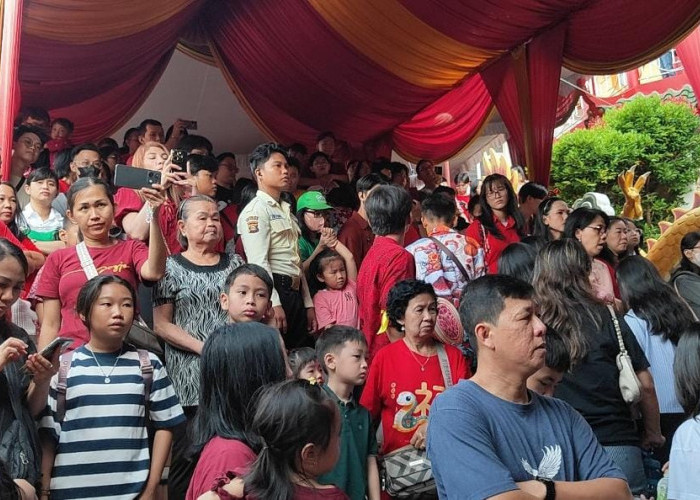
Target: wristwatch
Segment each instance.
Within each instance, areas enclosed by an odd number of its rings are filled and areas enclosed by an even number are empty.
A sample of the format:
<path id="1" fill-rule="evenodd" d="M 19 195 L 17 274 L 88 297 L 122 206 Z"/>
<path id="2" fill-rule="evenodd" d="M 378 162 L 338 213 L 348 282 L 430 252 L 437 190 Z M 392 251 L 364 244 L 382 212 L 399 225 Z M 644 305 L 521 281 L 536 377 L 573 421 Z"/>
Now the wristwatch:
<path id="1" fill-rule="evenodd" d="M 536 480 L 544 484 L 546 488 L 546 495 L 544 500 L 555 500 L 556 496 L 555 486 L 554 482 L 550 479 L 546 478 L 536 478 Z"/>

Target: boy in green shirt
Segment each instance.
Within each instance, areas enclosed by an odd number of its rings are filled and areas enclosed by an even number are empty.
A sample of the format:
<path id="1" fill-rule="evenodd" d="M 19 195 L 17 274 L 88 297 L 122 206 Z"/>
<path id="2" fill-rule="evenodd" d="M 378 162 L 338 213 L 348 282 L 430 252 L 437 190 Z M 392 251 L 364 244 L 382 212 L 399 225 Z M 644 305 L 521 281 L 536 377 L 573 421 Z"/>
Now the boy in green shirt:
<path id="1" fill-rule="evenodd" d="M 324 387 L 330 398 L 338 404 L 342 420 L 340 452 L 335 468 L 317 479 L 322 484 L 333 484 L 340 488 L 353 500 L 380 500 L 380 486 L 377 459 L 377 441 L 369 412 L 354 399 L 353 394 L 355 387 L 365 383 L 368 369 L 366 340 L 359 330 L 345 326 L 333 326 L 324 331 L 316 343 L 317 358 L 327 376 L 327 383 Z"/>

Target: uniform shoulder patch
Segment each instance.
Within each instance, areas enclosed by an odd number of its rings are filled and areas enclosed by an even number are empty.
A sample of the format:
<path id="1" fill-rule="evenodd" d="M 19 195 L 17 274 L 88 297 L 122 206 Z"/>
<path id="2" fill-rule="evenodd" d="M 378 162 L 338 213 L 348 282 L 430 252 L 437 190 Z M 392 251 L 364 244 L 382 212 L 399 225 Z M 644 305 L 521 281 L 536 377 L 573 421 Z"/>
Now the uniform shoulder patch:
<path id="1" fill-rule="evenodd" d="M 259 225 L 258 216 L 248 216 L 245 220 L 246 222 L 248 233 L 255 233 L 259 232 Z"/>

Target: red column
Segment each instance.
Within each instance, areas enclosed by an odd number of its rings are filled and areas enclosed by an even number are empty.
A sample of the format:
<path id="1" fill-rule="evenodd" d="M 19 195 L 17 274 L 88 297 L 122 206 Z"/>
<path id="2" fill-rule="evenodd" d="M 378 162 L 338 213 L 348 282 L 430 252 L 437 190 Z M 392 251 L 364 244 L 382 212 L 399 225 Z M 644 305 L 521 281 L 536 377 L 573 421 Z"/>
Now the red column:
<path id="1" fill-rule="evenodd" d="M 0 141 L 2 164 L 2 180 L 8 180 L 11 167 L 10 163 L 12 143 L 13 120 L 19 107 L 20 99 L 18 76 L 23 0 L 0 0 L 0 15 L 2 23 L 0 54 Z"/>

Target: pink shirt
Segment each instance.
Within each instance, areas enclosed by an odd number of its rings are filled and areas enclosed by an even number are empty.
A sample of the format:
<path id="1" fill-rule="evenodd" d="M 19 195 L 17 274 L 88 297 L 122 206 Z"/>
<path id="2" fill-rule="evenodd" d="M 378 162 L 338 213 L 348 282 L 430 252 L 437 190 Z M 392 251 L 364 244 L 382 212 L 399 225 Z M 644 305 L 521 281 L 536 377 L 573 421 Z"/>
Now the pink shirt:
<path id="1" fill-rule="evenodd" d="M 317 292 L 313 299 L 318 327 L 319 331 L 329 325 L 341 325 L 350 326 L 354 328 L 359 328 L 358 304 L 356 282 L 349 280 L 344 289 L 340 290 L 325 289 Z"/>

